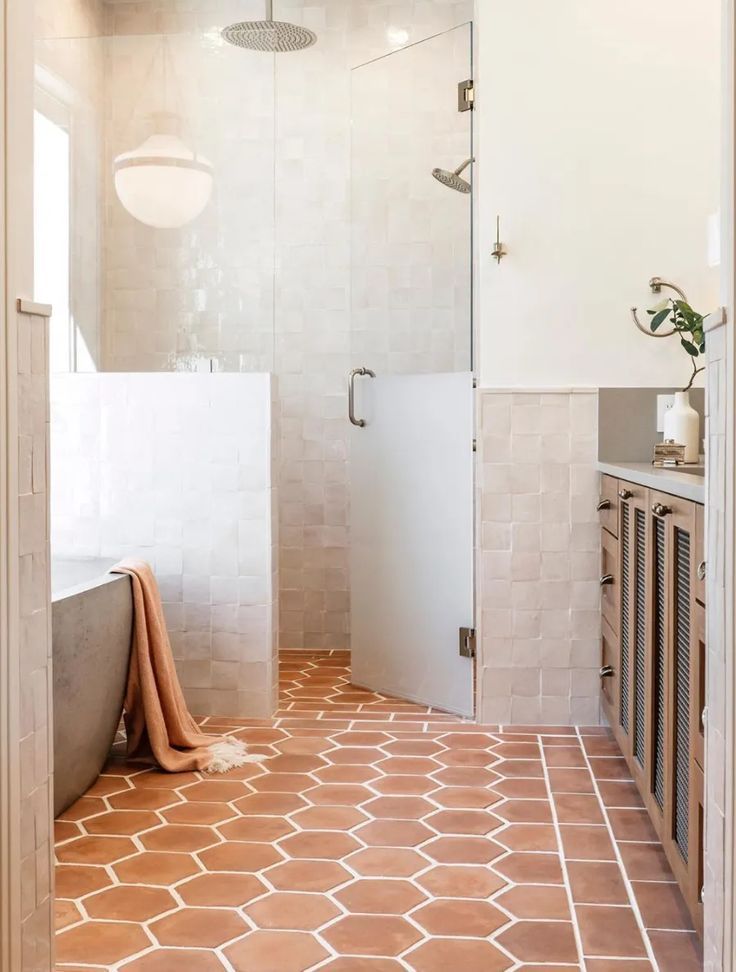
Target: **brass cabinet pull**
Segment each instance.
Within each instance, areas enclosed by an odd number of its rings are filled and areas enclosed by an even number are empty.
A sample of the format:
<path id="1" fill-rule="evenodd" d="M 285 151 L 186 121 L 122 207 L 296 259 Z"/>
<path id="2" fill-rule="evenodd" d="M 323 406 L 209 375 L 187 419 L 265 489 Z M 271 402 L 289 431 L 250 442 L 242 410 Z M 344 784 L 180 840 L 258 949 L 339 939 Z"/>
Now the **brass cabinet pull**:
<path id="1" fill-rule="evenodd" d="M 672 509 L 660 503 L 654 503 L 652 506 L 652 513 L 656 516 L 661 518 L 666 516 L 672 513 Z"/>
<path id="2" fill-rule="evenodd" d="M 613 666 L 607 665 L 601 668 L 599 673 L 601 678 L 606 678 L 613 677 L 615 673 Z"/>
<path id="3" fill-rule="evenodd" d="M 598 503 L 596 507 L 597 512 L 601 512 L 605 510 L 609 510 L 611 507 L 611 501 L 608 499 L 601 499 Z"/>
<path id="4" fill-rule="evenodd" d="M 633 492 L 630 490 L 625 488 L 621 488 L 618 493 L 619 498 L 623 500 L 627 500 L 633 497 Z"/>
<path id="5" fill-rule="evenodd" d="M 600 579 L 600 585 L 601 587 L 614 584 L 614 575 L 610 574 L 603 575 Z"/>
<path id="6" fill-rule="evenodd" d="M 706 561 L 702 561 L 698 566 L 697 571 L 697 576 L 699 581 L 704 581 L 706 578 Z"/>

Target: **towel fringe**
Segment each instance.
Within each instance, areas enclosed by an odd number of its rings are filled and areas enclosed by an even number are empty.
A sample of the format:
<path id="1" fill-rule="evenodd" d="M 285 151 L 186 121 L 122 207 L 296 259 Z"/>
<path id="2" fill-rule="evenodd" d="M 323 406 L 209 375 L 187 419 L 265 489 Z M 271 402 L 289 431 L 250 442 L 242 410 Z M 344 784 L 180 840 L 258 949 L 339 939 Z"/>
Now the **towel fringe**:
<path id="1" fill-rule="evenodd" d="M 232 769 L 238 768 L 247 764 L 261 762 L 267 759 L 265 755 L 248 753 L 246 744 L 239 740 L 227 737 L 209 747 L 212 758 L 206 772 L 214 774 L 225 773 Z"/>

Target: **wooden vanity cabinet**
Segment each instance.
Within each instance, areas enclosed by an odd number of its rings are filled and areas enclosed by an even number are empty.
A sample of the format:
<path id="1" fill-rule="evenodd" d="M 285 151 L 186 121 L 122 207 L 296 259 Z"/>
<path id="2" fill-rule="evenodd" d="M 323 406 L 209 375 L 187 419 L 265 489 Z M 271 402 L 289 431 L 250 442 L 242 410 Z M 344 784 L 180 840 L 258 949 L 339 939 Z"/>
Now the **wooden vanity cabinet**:
<path id="1" fill-rule="evenodd" d="M 609 477 L 602 477 L 601 503 L 615 495 L 615 516 L 608 507 L 601 511 L 602 541 L 602 704 L 697 926 L 702 931 L 702 819 L 704 738 L 702 716 L 705 680 L 705 621 L 702 561 L 702 507 L 693 502 Z"/>

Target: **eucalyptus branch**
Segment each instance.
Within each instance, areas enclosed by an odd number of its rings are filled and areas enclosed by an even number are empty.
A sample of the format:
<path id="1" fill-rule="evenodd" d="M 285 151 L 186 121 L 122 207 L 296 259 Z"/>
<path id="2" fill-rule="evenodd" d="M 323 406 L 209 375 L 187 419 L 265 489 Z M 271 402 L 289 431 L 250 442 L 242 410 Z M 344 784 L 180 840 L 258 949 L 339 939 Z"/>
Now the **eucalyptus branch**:
<path id="1" fill-rule="evenodd" d="M 650 328 L 653 334 L 667 321 L 672 326 L 672 334 L 679 336 L 681 346 L 688 355 L 692 365 L 693 371 L 689 382 L 683 391 L 688 392 L 692 387 L 696 376 L 706 368 L 697 366 L 697 359 L 705 353 L 706 348 L 704 326 L 704 316 L 695 311 L 685 300 L 670 299 L 663 300 L 657 307 L 647 311 L 651 317 Z"/>
<path id="2" fill-rule="evenodd" d="M 693 372 L 689 382 L 683 391 L 687 392 L 692 388 L 694 381 L 698 374 L 705 371 L 705 366 L 698 368 L 694 360 L 693 361 Z"/>

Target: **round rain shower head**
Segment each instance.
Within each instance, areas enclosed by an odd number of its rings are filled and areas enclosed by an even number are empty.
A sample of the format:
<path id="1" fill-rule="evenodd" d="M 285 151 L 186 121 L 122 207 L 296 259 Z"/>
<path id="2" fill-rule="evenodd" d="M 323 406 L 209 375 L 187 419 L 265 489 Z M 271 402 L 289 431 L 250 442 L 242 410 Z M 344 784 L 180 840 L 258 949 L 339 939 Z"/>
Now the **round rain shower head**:
<path id="1" fill-rule="evenodd" d="M 438 168 L 433 168 L 432 173 L 433 177 L 442 184 L 454 190 L 464 194 L 469 194 L 471 191 L 471 184 L 461 177 L 461 173 L 474 161 L 472 158 L 465 161 L 459 168 L 454 171 L 445 170 Z"/>
<path id="2" fill-rule="evenodd" d="M 303 50 L 315 44 L 318 38 L 312 31 L 304 27 L 286 22 L 273 21 L 273 0 L 267 2 L 267 16 L 265 20 L 241 22 L 230 25 L 222 30 L 222 36 L 225 41 L 233 45 L 244 49 L 268 53 L 283 53 Z"/>

